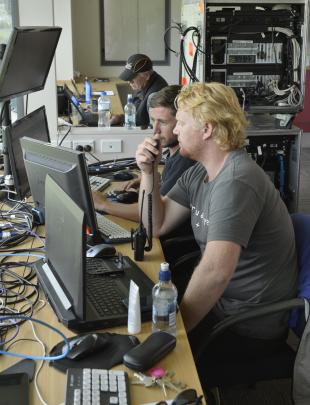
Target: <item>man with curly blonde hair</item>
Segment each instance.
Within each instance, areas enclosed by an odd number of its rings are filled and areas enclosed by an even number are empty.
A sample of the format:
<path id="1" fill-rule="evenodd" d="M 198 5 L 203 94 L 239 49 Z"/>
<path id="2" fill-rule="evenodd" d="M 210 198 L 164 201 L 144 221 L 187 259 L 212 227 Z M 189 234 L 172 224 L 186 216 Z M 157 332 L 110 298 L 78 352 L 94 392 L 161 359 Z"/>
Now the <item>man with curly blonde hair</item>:
<path id="1" fill-rule="evenodd" d="M 173 132 L 177 133 L 181 155 L 200 162 L 186 171 L 164 198 L 159 195 L 157 167 L 160 154 L 151 138 L 146 139 L 138 148 L 136 156 L 142 175 L 140 190 L 151 191 L 153 187 L 153 164 L 155 170 L 153 196 L 153 233 L 158 236 L 168 233 L 185 218 L 190 217 L 195 238 L 201 249 L 202 257 L 192 275 L 181 303 L 182 316 L 187 330 L 196 341 L 205 337 L 199 331 L 201 326 L 212 319 L 212 323 L 244 310 L 296 296 L 297 268 L 293 227 L 287 209 L 274 185 L 266 174 L 248 155 L 244 148 L 247 120 L 233 89 L 219 83 L 195 83 L 182 89 L 176 100 L 177 110 L 177 124 Z M 281 313 L 238 324 L 231 330 L 237 341 L 246 338 L 263 342 L 281 339 L 286 335 L 288 314 Z M 142 220 L 147 224 L 147 206 Z M 230 337 L 229 344 L 234 340 Z"/>

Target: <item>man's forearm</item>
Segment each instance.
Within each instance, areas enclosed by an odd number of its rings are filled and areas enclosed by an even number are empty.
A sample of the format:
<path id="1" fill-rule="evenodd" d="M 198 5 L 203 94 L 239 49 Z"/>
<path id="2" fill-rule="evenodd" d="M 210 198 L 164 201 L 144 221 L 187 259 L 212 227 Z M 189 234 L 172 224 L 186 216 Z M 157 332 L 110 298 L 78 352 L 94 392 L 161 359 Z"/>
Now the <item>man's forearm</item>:
<path id="1" fill-rule="evenodd" d="M 106 200 L 102 200 L 102 201 L 96 203 L 96 209 L 106 212 L 107 214 L 130 220 L 137 222 L 139 221 L 139 208 L 137 203 L 131 204 L 114 203 Z"/>
<path id="2" fill-rule="evenodd" d="M 195 270 L 181 302 L 180 308 L 186 330 L 189 331 L 195 327 L 209 312 L 224 292 L 228 282 L 217 278 L 213 273 L 209 274 L 206 268 L 205 270 L 200 263 Z"/>

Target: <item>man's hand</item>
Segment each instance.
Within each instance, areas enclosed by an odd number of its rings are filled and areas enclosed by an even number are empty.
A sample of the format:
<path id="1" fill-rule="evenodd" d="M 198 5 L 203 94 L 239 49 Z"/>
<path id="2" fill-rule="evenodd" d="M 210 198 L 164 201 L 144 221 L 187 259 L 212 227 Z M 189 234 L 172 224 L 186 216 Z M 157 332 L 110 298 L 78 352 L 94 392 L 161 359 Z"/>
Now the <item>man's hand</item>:
<path id="1" fill-rule="evenodd" d="M 123 190 L 129 191 L 127 190 L 131 189 L 135 189 L 135 190 L 139 189 L 141 179 L 140 178 L 136 178 L 127 182 L 123 185 Z"/>
<path id="2" fill-rule="evenodd" d="M 124 122 L 124 115 L 120 114 L 118 115 L 112 115 L 111 119 L 110 120 L 110 124 L 111 126 L 122 125 Z"/>
<path id="3" fill-rule="evenodd" d="M 161 149 L 160 142 L 153 138 L 147 137 L 138 147 L 136 153 L 136 160 L 137 164 L 141 171 L 147 174 L 151 174 L 153 170 L 153 165 L 157 163 L 157 166 L 161 156 Z M 156 146 L 158 141 L 158 147 Z"/>

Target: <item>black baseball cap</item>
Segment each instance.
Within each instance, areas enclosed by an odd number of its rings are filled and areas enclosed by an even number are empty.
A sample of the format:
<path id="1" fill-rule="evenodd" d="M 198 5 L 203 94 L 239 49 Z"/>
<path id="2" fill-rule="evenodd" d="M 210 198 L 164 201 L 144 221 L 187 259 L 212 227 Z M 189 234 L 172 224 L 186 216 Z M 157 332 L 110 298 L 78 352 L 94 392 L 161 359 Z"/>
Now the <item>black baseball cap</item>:
<path id="1" fill-rule="evenodd" d="M 138 73 L 147 71 L 152 70 L 153 66 L 151 59 L 146 55 L 142 54 L 134 54 L 129 57 L 125 66 L 125 68 L 121 74 L 120 74 L 119 78 L 125 81 L 131 81 Z"/>

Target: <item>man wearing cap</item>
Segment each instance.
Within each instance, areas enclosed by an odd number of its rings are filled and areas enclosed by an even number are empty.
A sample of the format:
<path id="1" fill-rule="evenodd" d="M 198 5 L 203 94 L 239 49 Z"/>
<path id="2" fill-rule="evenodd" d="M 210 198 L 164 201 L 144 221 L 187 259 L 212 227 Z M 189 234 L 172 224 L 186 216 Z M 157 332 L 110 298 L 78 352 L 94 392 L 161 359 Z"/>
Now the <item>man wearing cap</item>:
<path id="1" fill-rule="evenodd" d="M 134 54 L 128 58 L 127 62 L 123 71 L 120 75 L 119 78 L 125 81 L 128 81 L 131 87 L 135 92 L 133 99 L 133 102 L 136 107 L 136 125 L 145 128 L 147 128 L 150 122 L 148 111 L 148 99 L 151 94 L 160 90 L 168 85 L 168 84 L 157 72 L 153 71 L 153 64 L 151 60 L 147 55 L 141 54 Z M 122 123 L 124 119 L 124 115 L 116 115 L 111 118 L 111 125 L 117 125 Z"/>

